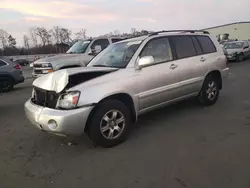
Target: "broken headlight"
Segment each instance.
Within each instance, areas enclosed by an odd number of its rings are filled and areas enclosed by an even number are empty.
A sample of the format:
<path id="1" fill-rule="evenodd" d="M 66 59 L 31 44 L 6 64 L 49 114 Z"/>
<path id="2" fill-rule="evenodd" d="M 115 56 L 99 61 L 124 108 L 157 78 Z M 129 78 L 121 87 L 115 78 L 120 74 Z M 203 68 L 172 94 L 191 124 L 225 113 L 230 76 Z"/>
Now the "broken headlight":
<path id="1" fill-rule="evenodd" d="M 80 91 L 72 91 L 61 95 L 58 100 L 57 104 L 57 108 L 68 109 L 76 108 L 78 103 L 78 101 L 80 97 Z"/>

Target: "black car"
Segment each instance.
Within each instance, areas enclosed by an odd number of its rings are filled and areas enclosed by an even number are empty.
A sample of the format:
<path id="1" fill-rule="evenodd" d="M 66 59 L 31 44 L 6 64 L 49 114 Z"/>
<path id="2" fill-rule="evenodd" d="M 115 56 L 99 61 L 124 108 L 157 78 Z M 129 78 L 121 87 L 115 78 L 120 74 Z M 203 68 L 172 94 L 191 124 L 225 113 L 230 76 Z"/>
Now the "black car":
<path id="1" fill-rule="evenodd" d="M 24 66 L 29 65 L 29 61 L 25 59 L 18 59 L 13 62 L 20 64 L 22 66 Z"/>

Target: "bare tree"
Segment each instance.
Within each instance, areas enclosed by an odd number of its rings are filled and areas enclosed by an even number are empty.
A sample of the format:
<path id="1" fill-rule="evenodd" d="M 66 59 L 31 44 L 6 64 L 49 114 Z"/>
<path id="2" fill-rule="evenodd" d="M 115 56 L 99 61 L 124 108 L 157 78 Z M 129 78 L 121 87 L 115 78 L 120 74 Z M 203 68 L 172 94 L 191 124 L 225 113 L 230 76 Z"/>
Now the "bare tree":
<path id="1" fill-rule="evenodd" d="M 37 46 L 38 42 L 37 36 L 36 33 L 36 28 L 30 28 L 29 31 L 30 37 L 32 42 L 34 46 Z"/>
<path id="2" fill-rule="evenodd" d="M 136 29 L 135 28 L 131 28 L 130 34 L 131 33 L 133 36 L 136 32 Z"/>
<path id="3" fill-rule="evenodd" d="M 0 40 L 2 44 L 2 47 L 3 49 L 7 47 L 8 43 L 8 39 L 9 35 L 5 30 L 1 29 L 0 30 Z"/>
<path id="4" fill-rule="evenodd" d="M 58 26 L 54 26 L 51 32 L 52 35 L 55 42 L 58 43 L 67 43 L 71 41 L 72 41 L 71 37 L 70 37 L 72 33 L 69 29 L 65 28 L 62 28 Z"/>
<path id="5" fill-rule="evenodd" d="M 69 29 L 65 28 L 61 28 L 60 33 L 60 42 L 63 43 L 70 43 L 68 42 L 72 41 L 71 37 L 70 37 L 72 33 Z M 86 31 L 85 32 L 86 34 Z"/>
<path id="6" fill-rule="evenodd" d="M 75 33 L 77 39 L 86 39 L 86 29 L 81 29 L 79 32 Z"/>
<path id="7" fill-rule="evenodd" d="M 29 47 L 29 39 L 27 35 L 24 35 L 23 37 L 24 47 L 28 49 L 29 49 L 30 45 Z"/>
<path id="8" fill-rule="evenodd" d="M 47 29 L 43 27 L 37 27 L 35 31 L 35 34 L 39 37 L 41 41 L 43 46 L 47 45 L 46 44 L 46 43 L 49 44 L 51 43 L 51 36 L 49 32 L 48 30 L 47 32 Z"/>
<path id="9" fill-rule="evenodd" d="M 52 29 L 52 35 L 56 43 L 59 43 L 60 41 L 60 32 L 61 28 L 58 26 L 54 26 Z"/>
<path id="10" fill-rule="evenodd" d="M 8 38 L 8 46 L 11 48 L 15 48 L 16 44 L 16 40 L 13 36 L 12 38 L 12 35 L 9 35 Z"/>
<path id="11" fill-rule="evenodd" d="M 122 33 L 118 30 L 114 30 L 113 32 L 113 36 L 120 36 L 121 34 Z"/>

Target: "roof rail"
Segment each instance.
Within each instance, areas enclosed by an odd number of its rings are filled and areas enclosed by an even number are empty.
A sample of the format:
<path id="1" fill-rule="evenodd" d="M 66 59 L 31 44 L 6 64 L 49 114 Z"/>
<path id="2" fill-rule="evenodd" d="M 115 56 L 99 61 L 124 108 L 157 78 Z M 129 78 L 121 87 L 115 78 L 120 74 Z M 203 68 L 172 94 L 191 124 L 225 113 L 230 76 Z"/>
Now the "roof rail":
<path id="1" fill-rule="evenodd" d="M 189 33 L 193 33 L 200 32 L 205 34 L 209 34 L 209 32 L 204 30 L 161 30 L 163 31 L 153 32 L 148 35 L 150 36 L 157 35 L 161 33 L 167 33 L 174 32 Z"/>

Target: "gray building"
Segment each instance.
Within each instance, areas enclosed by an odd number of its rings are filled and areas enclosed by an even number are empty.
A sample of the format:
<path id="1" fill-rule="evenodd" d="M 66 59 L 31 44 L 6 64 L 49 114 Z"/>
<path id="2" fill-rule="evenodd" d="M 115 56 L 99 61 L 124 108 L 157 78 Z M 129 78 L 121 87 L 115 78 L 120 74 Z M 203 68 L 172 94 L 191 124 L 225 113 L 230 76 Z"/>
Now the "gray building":
<path id="1" fill-rule="evenodd" d="M 229 39 L 247 40 L 250 40 L 250 21 L 246 21 L 248 22 L 238 22 L 222 25 L 214 27 L 206 28 L 202 29 L 208 31 L 213 35 L 217 37 L 221 36 L 225 34 L 229 34 Z"/>

